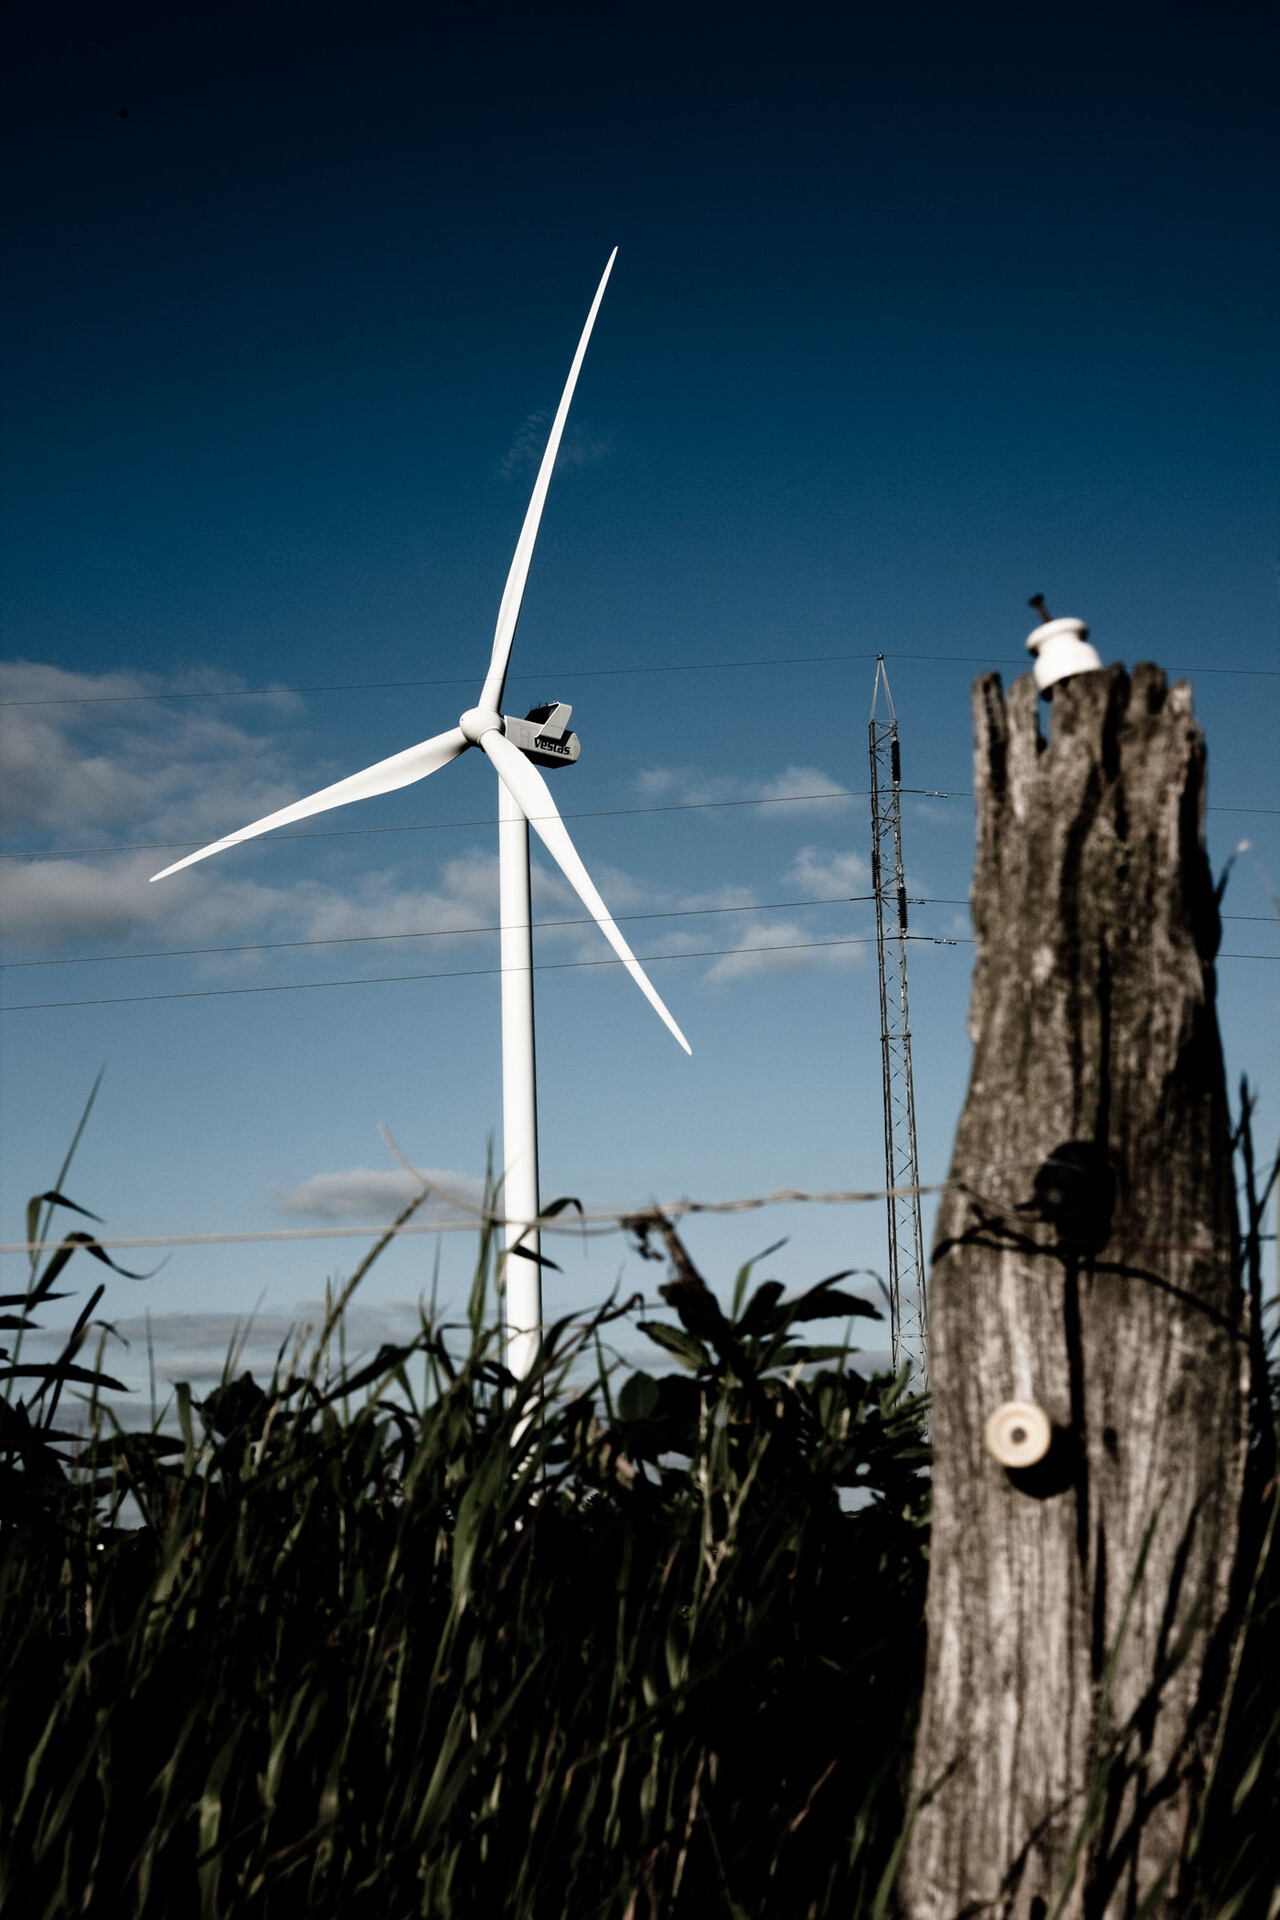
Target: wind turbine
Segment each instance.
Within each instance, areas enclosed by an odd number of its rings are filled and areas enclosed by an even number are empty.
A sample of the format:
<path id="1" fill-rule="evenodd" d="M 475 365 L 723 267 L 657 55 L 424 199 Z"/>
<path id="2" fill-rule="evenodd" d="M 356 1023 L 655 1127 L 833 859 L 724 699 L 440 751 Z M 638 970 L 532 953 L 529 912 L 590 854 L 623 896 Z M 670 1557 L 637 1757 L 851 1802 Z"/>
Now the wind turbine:
<path id="1" fill-rule="evenodd" d="M 498 775 L 504 1199 L 508 1365 L 519 1378 L 528 1373 L 536 1354 L 541 1325 L 538 1156 L 528 828 L 532 826 L 634 980 L 686 1053 L 692 1050 L 609 913 L 570 839 L 540 769 L 567 766 L 579 758 L 580 742 L 568 728 L 571 707 L 558 702 L 533 709 L 524 720 L 500 712 L 511 651 L 539 525 L 571 401 L 616 254 L 609 257 L 586 320 L 550 432 L 500 604 L 489 665 L 477 705 L 464 711 L 456 726 L 262 818 L 176 862 L 151 878 L 158 881 L 226 848 L 323 811 L 399 789 L 428 777 L 474 746 L 487 756 Z"/>

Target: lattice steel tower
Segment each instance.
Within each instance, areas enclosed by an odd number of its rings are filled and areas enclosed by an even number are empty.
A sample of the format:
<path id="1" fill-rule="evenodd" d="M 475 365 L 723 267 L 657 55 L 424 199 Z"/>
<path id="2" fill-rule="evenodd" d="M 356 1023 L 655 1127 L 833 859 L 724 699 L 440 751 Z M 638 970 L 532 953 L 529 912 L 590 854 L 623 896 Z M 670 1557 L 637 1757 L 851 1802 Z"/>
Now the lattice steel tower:
<path id="1" fill-rule="evenodd" d="M 882 654 L 878 659 L 869 727 L 872 833 L 872 880 L 876 909 L 882 1049 L 892 1355 L 895 1369 L 910 1364 L 913 1390 L 927 1389 L 929 1372 L 925 1265 L 922 1233 L 909 1021 L 906 947 L 908 920 L 902 852 L 900 805 L 901 772 L 898 726 Z M 882 686 L 888 718 L 878 718 Z"/>

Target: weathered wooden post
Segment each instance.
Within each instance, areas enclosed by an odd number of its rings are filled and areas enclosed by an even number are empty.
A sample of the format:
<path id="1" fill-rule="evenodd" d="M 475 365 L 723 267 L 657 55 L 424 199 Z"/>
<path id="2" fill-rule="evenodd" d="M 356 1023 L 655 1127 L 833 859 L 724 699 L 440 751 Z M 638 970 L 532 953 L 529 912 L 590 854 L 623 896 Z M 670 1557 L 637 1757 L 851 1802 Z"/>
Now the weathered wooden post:
<path id="1" fill-rule="evenodd" d="M 909 1920 L 1104 1918 L 1186 1911 L 1179 1862 L 1211 1747 L 1224 1650 L 1247 1436 L 1247 1351 L 1238 1271 L 1228 1109 L 1214 1003 L 1218 914 L 1201 833 L 1205 755 L 1188 688 L 1148 665 L 1073 673 L 1053 687 L 1050 741 L 1041 736 L 1036 684 L 1027 675 L 1004 698 L 997 674 L 975 683 L 977 858 L 972 898 L 977 954 L 970 1023 L 975 1052 L 970 1083 L 934 1244 L 930 1302 L 935 1473 L 926 1683 L 912 1790 L 923 1799 L 910 1837 L 902 1885 Z"/>

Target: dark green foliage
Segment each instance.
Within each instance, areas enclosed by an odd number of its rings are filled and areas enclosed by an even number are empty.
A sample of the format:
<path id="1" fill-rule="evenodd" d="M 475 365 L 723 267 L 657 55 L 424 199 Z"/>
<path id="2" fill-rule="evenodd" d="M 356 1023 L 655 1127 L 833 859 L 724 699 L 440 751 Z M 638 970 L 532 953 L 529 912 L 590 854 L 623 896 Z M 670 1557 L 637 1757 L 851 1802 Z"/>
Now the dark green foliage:
<path id="1" fill-rule="evenodd" d="M 920 1409 L 892 1379 L 863 1379 L 843 1348 L 804 1346 L 793 1324 L 865 1311 L 827 1283 L 789 1306 L 742 1274 L 733 1315 L 724 1315 L 666 1224 L 676 1319 L 644 1330 L 684 1364 L 675 1375 L 610 1374 L 601 1341 L 620 1308 L 550 1334 L 537 1380 L 514 1386 L 479 1321 L 459 1349 L 435 1326 L 366 1364 L 330 1373 L 340 1305 L 305 1370 L 284 1365 L 271 1383 L 230 1377 L 201 1403 L 177 1390 L 178 1434 L 99 1431 L 75 1450 L 15 1405 L 5 1410 L 0 1565 L 0 1902 L 13 1914 L 142 1916 L 506 1916 L 847 1915 L 884 1909 L 903 1822 L 902 1790 L 921 1666 L 926 1488 Z M 594 1386 L 570 1390 L 593 1355 Z"/>
<path id="2" fill-rule="evenodd" d="M 832 1277 L 792 1302 L 744 1268 L 726 1314 L 664 1218 L 630 1221 L 639 1251 L 669 1262 L 669 1319 L 638 1324 L 674 1372 L 611 1369 L 602 1343 L 633 1303 L 551 1331 L 535 1378 L 517 1388 L 484 1326 L 494 1250 L 483 1238 L 467 1339 L 424 1322 L 417 1338 L 347 1367 L 341 1360 L 341 1310 L 368 1261 L 333 1307 L 304 1367 L 297 1356 L 266 1383 L 230 1375 L 199 1403 L 180 1385 L 168 1431 L 122 1432 L 96 1404 L 102 1364 L 81 1364 L 99 1287 L 54 1363 L 25 1364 L 19 1343 L 76 1250 L 107 1258 L 90 1235 L 72 1235 L 4 1306 L 15 1340 L 0 1408 L 0 1910 L 30 1920 L 86 1915 L 253 1920 L 312 1914 L 352 1920 L 683 1920 L 813 1920 L 887 1914 L 910 1810 L 902 1800 L 922 1673 L 927 1483 L 921 1407 L 892 1379 L 860 1376 L 844 1346 L 809 1344 L 797 1330 L 870 1312 Z M 1244 1531 L 1238 1630 L 1223 1657 L 1227 1709 L 1187 1842 L 1196 1881 L 1195 1920 L 1278 1920 L 1273 1838 L 1280 1829 L 1280 1612 L 1273 1344 L 1262 1338 L 1261 1221 L 1276 1174 L 1255 1177 L 1243 1117 L 1247 1272 L 1255 1308 L 1255 1444 Z M 56 1421 L 60 1394 L 88 1387 L 90 1438 Z M 46 1238 L 67 1169 L 34 1205 L 29 1238 Z"/>
<path id="3" fill-rule="evenodd" d="M 1280 1154 L 1261 1170 L 1256 1167 L 1252 1129 L 1256 1094 L 1242 1078 L 1235 1144 L 1240 1172 L 1238 1199 L 1243 1217 L 1242 1262 L 1250 1308 L 1251 1436 L 1238 1566 L 1239 1624 L 1226 1658 L 1226 1707 L 1207 1790 L 1192 1831 L 1189 1850 L 1203 1882 L 1203 1897 L 1196 1911 L 1211 1920 L 1276 1920 L 1280 1913 L 1280 1612 L 1280 1478 L 1277 1474 L 1277 1410 L 1280 1406 L 1280 1334 L 1275 1293 L 1265 1299 L 1262 1270 L 1264 1217 L 1280 1176 Z"/>

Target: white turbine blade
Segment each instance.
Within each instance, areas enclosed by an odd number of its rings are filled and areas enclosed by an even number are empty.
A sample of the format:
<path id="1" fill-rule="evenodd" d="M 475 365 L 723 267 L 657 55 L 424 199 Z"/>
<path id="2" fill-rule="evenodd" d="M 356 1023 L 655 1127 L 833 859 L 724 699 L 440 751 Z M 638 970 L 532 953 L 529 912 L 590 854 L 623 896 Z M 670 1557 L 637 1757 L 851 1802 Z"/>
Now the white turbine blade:
<path id="1" fill-rule="evenodd" d="M 618 249 L 611 252 L 588 315 L 550 433 L 506 583 L 497 620 L 490 664 L 478 706 L 487 713 L 500 711 L 508 663 L 537 534 L 566 419 L 590 337 Z"/>
<path id="2" fill-rule="evenodd" d="M 611 916 L 571 841 L 541 772 L 509 741 L 495 729 L 485 733 L 479 743 L 494 763 L 498 774 L 639 987 L 686 1053 L 691 1054 L 691 1047 L 635 957 Z"/>
<path id="3" fill-rule="evenodd" d="M 387 793 L 427 777 L 465 751 L 468 743 L 460 728 L 455 727 L 283 808 L 187 856 L 151 877 L 153 881 L 163 879 L 217 852 L 290 823 L 351 802 Z"/>

